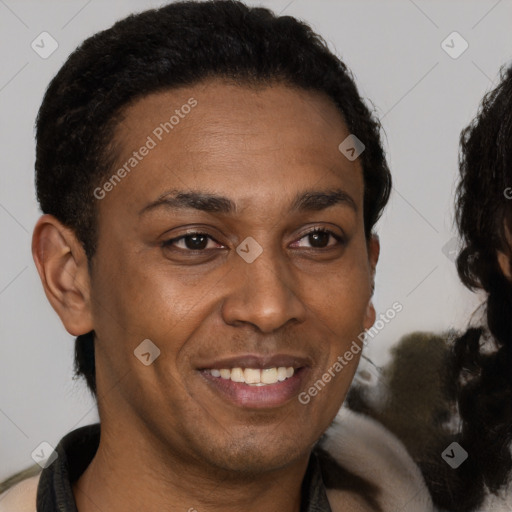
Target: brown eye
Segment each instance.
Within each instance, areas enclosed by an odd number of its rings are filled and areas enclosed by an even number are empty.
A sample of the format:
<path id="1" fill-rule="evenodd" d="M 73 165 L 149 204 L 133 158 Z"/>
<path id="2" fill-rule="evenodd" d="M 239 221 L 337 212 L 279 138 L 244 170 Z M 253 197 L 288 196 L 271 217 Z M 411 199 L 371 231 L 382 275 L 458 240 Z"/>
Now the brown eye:
<path id="1" fill-rule="evenodd" d="M 305 235 L 299 240 L 307 239 L 309 243 L 311 248 L 320 249 L 331 247 L 338 245 L 344 245 L 344 238 L 330 230 L 316 228 Z M 329 240 L 332 238 L 336 241 L 329 245 Z"/>
<path id="2" fill-rule="evenodd" d="M 162 244 L 163 247 L 169 247 L 184 251 L 203 251 L 213 247 L 208 247 L 208 243 L 210 240 L 219 245 L 211 236 L 205 233 L 196 232 L 192 233 L 189 233 L 185 235 L 164 241 Z"/>
<path id="3" fill-rule="evenodd" d="M 187 249 L 194 250 L 201 250 L 206 248 L 208 244 L 208 237 L 201 234 L 195 235 L 188 235 L 185 237 L 183 237 L 184 243 Z"/>
<path id="4" fill-rule="evenodd" d="M 324 231 L 325 232 L 314 232 L 309 234 L 308 236 L 308 240 L 310 244 L 314 247 L 324 247 L 328 245 L 331 235 L 328 233 Z"/>

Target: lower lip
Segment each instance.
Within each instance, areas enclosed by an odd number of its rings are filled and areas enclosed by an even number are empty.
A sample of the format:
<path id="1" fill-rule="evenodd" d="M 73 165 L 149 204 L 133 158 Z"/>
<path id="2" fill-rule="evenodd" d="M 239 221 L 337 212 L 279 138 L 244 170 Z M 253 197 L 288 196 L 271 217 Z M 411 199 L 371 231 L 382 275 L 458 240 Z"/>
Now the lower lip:
<path id="1" fill-rule="evenodd" d="M 260 409 L 278 407 L 283 405 L 298 395 L 303 386 L 308 371 L 308 367 L 303 367 L 296 370 L 293 376 L 283 381 L 263 386 L 255 386 L 237 382 L 219 377 L 215 377 L 207 371 L 200 372 L 213 390 L 232 403 L 239 407 Z"/>

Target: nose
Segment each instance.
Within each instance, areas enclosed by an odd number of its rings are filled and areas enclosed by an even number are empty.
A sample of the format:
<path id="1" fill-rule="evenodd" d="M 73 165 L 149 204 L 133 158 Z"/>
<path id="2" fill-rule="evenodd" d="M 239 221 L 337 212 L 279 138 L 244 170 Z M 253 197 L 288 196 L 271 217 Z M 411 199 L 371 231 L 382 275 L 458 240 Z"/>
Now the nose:
<path id="1" fill-rule="evenodd" d="M 306 307 L 298 295 L 299 287 L 291 270 L 283 259 L 265 249 L 262 254 L 251 263 L 248 263 L 238 256 L 235 265 L 229 276 L 236 284 L 231 288 L 231 292 L 224 301 L 222 311 L 224 321 L 230 325 L 238 325 L 242 323 L 249 323 L 256 327 L 263 333 L 271 333 L 277 330 L 289 322 L 303 323 L 306 315 Z"/>

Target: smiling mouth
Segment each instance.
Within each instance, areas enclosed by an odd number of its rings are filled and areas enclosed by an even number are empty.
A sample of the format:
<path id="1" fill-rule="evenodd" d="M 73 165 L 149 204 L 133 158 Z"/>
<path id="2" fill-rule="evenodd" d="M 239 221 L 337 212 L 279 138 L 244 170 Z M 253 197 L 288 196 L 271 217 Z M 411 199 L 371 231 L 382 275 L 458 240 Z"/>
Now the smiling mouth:
<path id="1" fill-rule="evenodd" d="M 199 372 L 214 393 L 223 399 L 239 407 L 251 409 L 261 409 L 279 407 L 291 401 L 300 391 L 304 386 L 310 372 L 310 368 L 306 366 L 279 366 L 267 368 L 256 368 L 236 366 L 232 368 L 204 368 Z"/>
<path id="2" fill-rule="evenodd" d="M 219 379 L 230 380 L 233 382 L 246 384 L 250 386 L 265 386 L 274 384 L 284 381 L 294 376 L 296 369 L 292 367 L 275 367 L 263 369 L 253 368 L 246 368 L 236 367 L 231 369 L 227 368 L 223 369 L 206 369 L 204 371 Z"/>

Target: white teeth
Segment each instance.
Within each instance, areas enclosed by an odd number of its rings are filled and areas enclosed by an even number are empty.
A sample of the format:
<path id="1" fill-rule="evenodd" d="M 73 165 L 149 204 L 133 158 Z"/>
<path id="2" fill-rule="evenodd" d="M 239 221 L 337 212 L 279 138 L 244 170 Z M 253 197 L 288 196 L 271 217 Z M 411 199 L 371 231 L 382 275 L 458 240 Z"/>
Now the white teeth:
<path id="1" fill-rule="evenodd" d="M 247 368 L 243 369 L 239 367 L 229 369 L 213 369 L 209 370 L 212 376 L 243 383 L 250 385 L 261 386 L 281 382 L 293 376 L 295 371 L 293 367 L 276 367 L 263 369 Z"/>
<path id="2" fill-rule="evenodd" d="M 233 368 L 231 371 L 231 380 L 235 382 L 245 382 L 244 375 L 244 374 L 241 368 L 237 367 L 238 368 Z"/>
<path id="3" fill-rule="evenodd" d="M 261 370 L 261 382 L 265 384 L 272 384 L 277 382 L 277 376 L 278 372 L 277 368 L 270 368 L 266 369 Z"/>
<path id="4" fill-rule="evenodd" d="M 261 382 L 260 378 L 261 376 L 261 371 L 258 369 L 245 368 L 244 373 L 243 371 L 245 383 L 252 384 L 256 384 Z"/>

